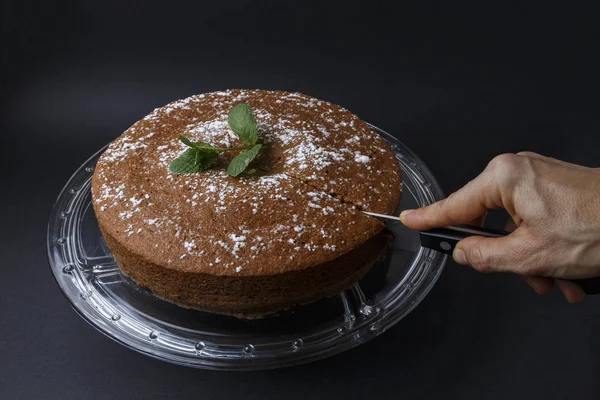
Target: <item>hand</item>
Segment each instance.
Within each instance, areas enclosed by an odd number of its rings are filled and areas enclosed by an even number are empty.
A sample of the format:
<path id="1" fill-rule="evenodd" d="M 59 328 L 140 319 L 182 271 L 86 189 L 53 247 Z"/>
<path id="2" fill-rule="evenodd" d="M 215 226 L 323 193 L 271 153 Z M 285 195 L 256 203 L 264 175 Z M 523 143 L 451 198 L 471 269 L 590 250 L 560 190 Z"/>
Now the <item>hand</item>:
<path id="1" fill-rule="evenodd" d="M 517 227 L 507 237 L 497 238 L 469 237 L 459 242 L 453 254 L 454 259 L 458 264 L 469 265 L 481 272 L 513 272 L 520 275 L 538 294 L 550 293 L 556 283 L 570 302 L 575 303 L 583 300 L 584 292 L 577 284 L 559 278 L 586 278 L 600 276 L 600 169 L 588 168 L 545 157 L 535 153 L 525 152 L 516 154 L 505 154 L 495 157 L 478 177 L 447 198 L 430 206 L 414 210 L 406 210 L 400 215 L 404 224 L 413 229 L 424 230 L 442 226 L 468 223 L 485 215 L 489 209 L 505 208 Z"/>

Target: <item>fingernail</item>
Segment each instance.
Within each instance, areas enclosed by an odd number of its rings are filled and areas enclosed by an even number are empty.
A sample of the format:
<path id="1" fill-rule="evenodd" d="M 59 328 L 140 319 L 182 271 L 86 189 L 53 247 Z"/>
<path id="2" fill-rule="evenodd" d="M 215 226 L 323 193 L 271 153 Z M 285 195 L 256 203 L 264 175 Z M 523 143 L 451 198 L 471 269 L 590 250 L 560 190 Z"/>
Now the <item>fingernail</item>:
<path id="1" fill-rule="evenodd" d="M 416 210 L 410 209 L 409 209 L 401 212 L 400 216 L 399 216 L 402 222 L 404 222 L 406 217 L 410 214 L 414 212 Z"/>
<path id="2" fill-rule="evenodd" d="M 463 265 L 467 265 L 468 263 L 464 251 L 459 248 L 455 248 L 453 255 L 454 260 L 459 264 Z"/>

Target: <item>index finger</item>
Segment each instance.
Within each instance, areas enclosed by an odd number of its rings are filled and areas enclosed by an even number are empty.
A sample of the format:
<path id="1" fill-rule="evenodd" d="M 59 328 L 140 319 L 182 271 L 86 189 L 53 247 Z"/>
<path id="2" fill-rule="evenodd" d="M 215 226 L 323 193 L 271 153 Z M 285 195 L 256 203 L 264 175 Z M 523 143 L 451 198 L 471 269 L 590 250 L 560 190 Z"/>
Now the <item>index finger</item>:
<path id="1" fill-rule="evenodd" d="M 520 157 L 513 154 L 507 154 L 496 157 L 480 175 L 447 198 L 425 207 L 413 210 L 406 210 L 401 213 L 400 218 L 405 225 L 412 229 L 419 230 L 427 230 L 437 227 L 460 224 L 466 224 L 485 214 L 489 210 L 498 208 L 504 205 L 501 189 L 503 177 L 513 178 L 516 172 L 511 168 L 520 161 L 514 159 Z"/>

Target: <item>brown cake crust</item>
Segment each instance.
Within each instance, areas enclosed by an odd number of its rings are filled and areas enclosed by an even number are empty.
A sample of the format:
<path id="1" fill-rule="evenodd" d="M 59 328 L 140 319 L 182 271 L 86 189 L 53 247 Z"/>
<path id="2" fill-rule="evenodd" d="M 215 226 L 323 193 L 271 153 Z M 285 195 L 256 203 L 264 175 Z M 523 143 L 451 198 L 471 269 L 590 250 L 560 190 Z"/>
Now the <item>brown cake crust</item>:
<path id="1" fill-rule="evenodd" d="M 357 207 L 374 212 L 391 213 L 397 206 L 401 192 L 400 167 L 388 145 L 363 122 L 343 108 L 301 94 L 256 90 L 232 90 L 190 97 L 162 107 L 136 123 L 110 145 L 97 164 L 92 183 L 93 204 L 103 236 L 123 272 L 158 296 L 183 306 L 242 316 L 260 315 L 332 295 L 356 282 L 385 247 L 387 239 L 380 221 L 362 214 Z M 176 139 L 180 133 L 195 141 L 201 140 L 220 146 L 238 146 L 243 144 L 227 127 L 227 114 L 234 105 L 246 102 L 253 108 L 267 148 L 265 154 L 270 170 L 255 177 L 231 178 L 223 170 L 233 154 L 223 153 L 218 167 L 196 174 L 177 176 L 168 171 L 168 164 L 186 148 Z"/>

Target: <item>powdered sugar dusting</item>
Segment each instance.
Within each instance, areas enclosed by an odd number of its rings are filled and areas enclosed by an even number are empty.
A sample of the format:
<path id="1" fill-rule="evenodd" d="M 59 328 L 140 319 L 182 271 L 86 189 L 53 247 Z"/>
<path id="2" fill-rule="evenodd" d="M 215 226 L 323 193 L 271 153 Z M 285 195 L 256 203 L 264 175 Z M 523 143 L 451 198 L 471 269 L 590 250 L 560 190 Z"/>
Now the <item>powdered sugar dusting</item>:
<path id="1" fill-rule="evenodd" d="M 355 156 L 354 160 L 359 163 L 367 163 L 370 161 L 370 157 L 363 155 L 358 152 L 355 152 Z"/>

